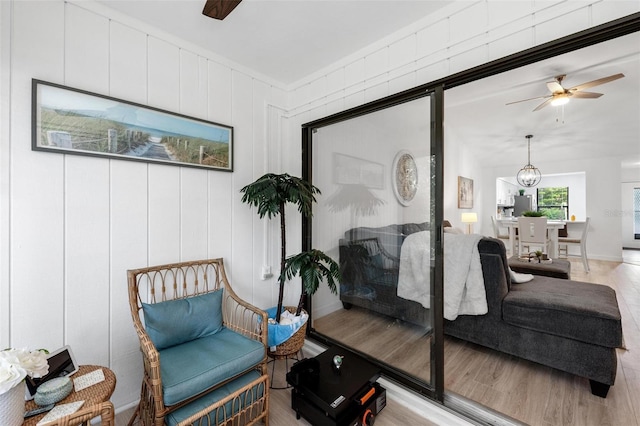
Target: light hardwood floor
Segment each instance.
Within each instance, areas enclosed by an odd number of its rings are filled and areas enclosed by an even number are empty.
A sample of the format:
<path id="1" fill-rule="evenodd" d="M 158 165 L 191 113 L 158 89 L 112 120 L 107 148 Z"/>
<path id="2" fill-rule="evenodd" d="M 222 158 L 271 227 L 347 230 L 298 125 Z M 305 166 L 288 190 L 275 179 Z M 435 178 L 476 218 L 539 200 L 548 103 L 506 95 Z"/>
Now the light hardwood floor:
<path id="1" fill-rule="evenodd" d="M 606 399 L 593 396 L 590 391 L 588 380 L 450 337 L 445 340 L 445 391 L 455 393 L 525 423 L 542 426 L 561 425 L 630 425 L 640 426 L 640 251 L 625 251 L 624 263 L 590 260 L 591 273 L 584 272 L 580 259 L 572 258 L 572 279 L 609 285 L 616 290 L 621 313 L 626 349 L 619 349 L 616 383 L 612 386 Z M 339 329 L 338 324 L 350 324 L 349 331 L 340 334 L 339 339 L 403 369 L 428 381 L 428 338 L 422 338 L 415 327 L 354 308 L 349 311 L 341 310 L 315 321 L 317 330 L 329 330 L 330 335 Z M 364 324 L 372 325 L 375 331 Z M 387 337 L 395 332 L 393 338 Z"/>
<path id="2" fill-rule="evenodd" d="M 445 346 L 445 390 L 475 401 L 522 422 L 535 426 L 570 425 L 584 426 L 609 425 L 640 426 L 640 251 L 625 251 L 623 263 L 590 260 L 591 273 L 584 273 L 580 259 L 572 259 L 572 279 L 609 285 L 616 290 L 621 313 L 626 350 L 619 348 L 616 384 L 612 386 L 606 399 L 592 396 L 587 380 L 543 366 L 456 339 L 447 336 Z M 427 381 L 429 345 L 427 339 L 420 328 L 354 308 L 349 311 L 342 310 L 315 321 L 316 328 L 336 329 L 333 324 L 344 324 L 349 314 L 349 329 L 340 326 L 341 339 L 405 370 L 413 371 Z M 272 390 L 270 424 L 274 426 L 295 424 L 308 425 L 304 420 L 297 421 L 291 408 L 289 390 Z M 387 406 L 376 420 L 376 425 L 397 425 L 401 424 L 432 425 L 428 421 L 415 415 L 390 399 Z M 133 410 L 129 410 L 116 417 L 116 426 L 125 426 Z M 276 380 L 282 380 L 285 372 L 276 370 Z"/>

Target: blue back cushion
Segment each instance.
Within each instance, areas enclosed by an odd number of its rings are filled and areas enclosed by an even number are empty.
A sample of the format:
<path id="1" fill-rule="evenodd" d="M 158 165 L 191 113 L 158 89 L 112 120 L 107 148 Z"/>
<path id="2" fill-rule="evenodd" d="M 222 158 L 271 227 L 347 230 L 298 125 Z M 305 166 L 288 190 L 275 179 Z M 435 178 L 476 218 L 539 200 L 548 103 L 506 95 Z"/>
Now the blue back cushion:
<path id="1" fill-rule="evenodd" d="M 142 303 L 145 322 L 145 328 L 150 338 L 158 350 L 217 333 L 222 327 L 222 289 L 193 297 L 150 304 Z"/>

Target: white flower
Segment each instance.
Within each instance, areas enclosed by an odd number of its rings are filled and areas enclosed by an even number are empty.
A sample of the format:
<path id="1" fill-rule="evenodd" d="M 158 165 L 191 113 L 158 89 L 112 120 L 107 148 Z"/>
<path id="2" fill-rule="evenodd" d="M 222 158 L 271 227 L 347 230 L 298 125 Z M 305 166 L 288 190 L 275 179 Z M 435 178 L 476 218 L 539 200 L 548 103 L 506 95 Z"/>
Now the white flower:
<path id="1" fill-rule="evenodd" d="M 44 351 L 38 350 L 34 351 L 20 350 L 15 352 L 21 366 L 26 370 L 28 375 L 33 378 L 40 378 L 48 373 L 49 366 L 47 360 L 47 353 Z"/>
<path id="2" fill-rule="evenodd" d="M 23 380 L 28 375 L 33 378 L 40 378 L 48 373 L 49 366 L 47 362 L 47 352 L 41 350 L 31 351 L 24 349 L 8 349 L 0 352 L 0 394 L 7 392 Z"/>
<path id="3" fill-rule="evenodd" d="M 27 374 L 25 370 L 17 365 L 12 363 L 8 360 L 6 358 L 0 357 L 0 394 L 3 394 L 11 389 L 19 383 L 25 378 Z"/>

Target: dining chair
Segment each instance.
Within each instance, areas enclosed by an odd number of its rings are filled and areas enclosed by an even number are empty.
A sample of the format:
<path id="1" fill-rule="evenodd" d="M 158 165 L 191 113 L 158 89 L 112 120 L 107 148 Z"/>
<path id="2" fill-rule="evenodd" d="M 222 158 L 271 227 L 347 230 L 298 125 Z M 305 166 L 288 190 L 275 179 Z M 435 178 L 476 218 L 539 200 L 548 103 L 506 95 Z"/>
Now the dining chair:
<path id="1" fill-rule="evenodd" d="M 583 265 L 585 272 L 589 272 L 590 270 L 586 249 L 586 244 L 589 225 L 590 221 L 590 217 L 587 217 L 582 230 L 581 236 L 578 238 L 568 236 L 559 236 L 558 241 L 558 251 L 559 255 L 563 253 L 565 257 L 569 257 L 569 246 L 578 246 L 580 251 L 579 255 L 582 259 Z"/>
<path id="2" fill-rule="evenodd" d="M 507 251 L 510 251 L 509 243 L 508 245 L 509 239 L 509 234 L 507 233 L 500 233 L 500 228 L 499 224 L 494 216 L 491 216 L 492 225 L 493 229 L 494 237 L 498 239 L 503 240 L 504 243 L 507 248 Z"/>
<path id="3" fill-rule="evenodd" d="M 548 253 L 548 249 L 551 243 L 547 231 L 547 217 L 518 217 L 518 245 L 520 253 L 525 253 L 524 247 L 527 247 L 527 251 L 531 251 L 531 247 L 539 247 L 543 253 Z"/>

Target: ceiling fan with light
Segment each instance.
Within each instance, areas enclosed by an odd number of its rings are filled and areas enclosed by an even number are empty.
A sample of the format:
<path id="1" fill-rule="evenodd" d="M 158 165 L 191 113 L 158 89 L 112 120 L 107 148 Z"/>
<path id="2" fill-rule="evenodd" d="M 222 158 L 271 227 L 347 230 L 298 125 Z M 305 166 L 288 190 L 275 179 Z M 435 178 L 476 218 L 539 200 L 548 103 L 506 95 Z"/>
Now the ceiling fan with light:
<path id="1" fill-rule="evenodd" d="M 230 13 L 234 10 L 237 5 L 242 1 L 240 0 L 207 0 L 202 13 L 207 16 L 215 19 L 222 20 Z"/>
<path id="2" fill-rule="evenodd" d="M 544 102 L 536 107 L 533 111 L 537 111 L 550 104 L 555 106 L 567 104 L 571 98 L 591 99 L 598 98 L 603 95 L 602 93 L 586 92 L 584 90 L 592 87 L 613 81 L 624 77 L 624 74 L 619 73 L 610 76 L 598 79 L 568 88 L 562 87 L 562 82 L 566 75 L 560 75 L 555 77 L 555 81 L 547 82 L 547 87 L 551 93 L 550 95 L 536 97 L 508 103 L 505 105 L 509 105 L 522 102 L 539 99 L 543 99 L 548 98 Z"/>

